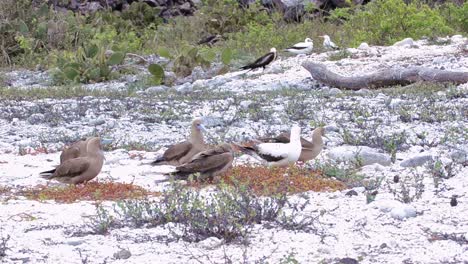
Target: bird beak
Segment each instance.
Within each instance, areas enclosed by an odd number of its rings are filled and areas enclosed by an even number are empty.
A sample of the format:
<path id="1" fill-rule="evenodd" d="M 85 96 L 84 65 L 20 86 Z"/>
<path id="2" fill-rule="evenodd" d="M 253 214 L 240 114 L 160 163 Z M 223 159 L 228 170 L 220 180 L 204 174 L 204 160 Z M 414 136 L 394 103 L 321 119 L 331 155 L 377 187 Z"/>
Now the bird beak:
<path id="1" fill-rule="evenodd" d="M 113 139 L 107 138 L 101 138 L 100 142 L 102 146 L 103 145 L 108 145 L 112 143 L 113 141 Z"/>
<path id="2" fill-rule="evenodd" d="M 206 127 L 202 124 L 199 124 L 198 127 L 199 129 L 205 132 L 207 131 Z"/>

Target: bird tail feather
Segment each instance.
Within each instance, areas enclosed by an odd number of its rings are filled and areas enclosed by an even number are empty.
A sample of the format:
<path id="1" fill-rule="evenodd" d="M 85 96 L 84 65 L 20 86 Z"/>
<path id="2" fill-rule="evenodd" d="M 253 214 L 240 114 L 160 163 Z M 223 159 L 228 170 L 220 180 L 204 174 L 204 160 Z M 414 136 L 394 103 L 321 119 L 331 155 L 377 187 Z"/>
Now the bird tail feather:
<path id="1" fill-rule="evenodd" d="M 164 157 L 162 156 L 158 158 L 154 161 L 150 163 L 147 164 L 149 165 L 155 166 L 162 165 L 167 165 L 167 163 Z"/>
<path id="2" fill-rule="evenodd" d="M 39 176 L 46 179 L 50 179 L 53 174 L 55 173 L 56 169 L 52 169 L 52 170 L 42 172 L 38 175 L 41 175 Z"/>

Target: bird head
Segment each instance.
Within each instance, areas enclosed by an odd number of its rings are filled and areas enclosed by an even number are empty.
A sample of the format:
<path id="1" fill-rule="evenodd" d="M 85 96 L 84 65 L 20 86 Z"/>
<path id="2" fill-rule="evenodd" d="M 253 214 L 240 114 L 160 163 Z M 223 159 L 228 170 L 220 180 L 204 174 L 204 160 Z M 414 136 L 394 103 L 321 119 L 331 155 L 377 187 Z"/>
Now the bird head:
<path id="1" fill-rule="evenodd" d="M 275 49 L 274 47 L 270 49 L 270 52 L 276 53 L 276 51 L 277 53 L 276 48 Z"/>
<path id="2" fill-rule="evenodd" d="M 204 121 L 202 117 L 198 117 L 198 118 L 193 119 L 192 124 L 192 126 L 196 128 L 197 130 L 201 130 L 206 131 L 206 127 L 203 125 Z"/>
<path id="3" fill-rule="evenodd" d="M 305 41 L 306 43 L 311 42 L 312 42 L 314 41 L 310 38 L 306 38 Z"/>

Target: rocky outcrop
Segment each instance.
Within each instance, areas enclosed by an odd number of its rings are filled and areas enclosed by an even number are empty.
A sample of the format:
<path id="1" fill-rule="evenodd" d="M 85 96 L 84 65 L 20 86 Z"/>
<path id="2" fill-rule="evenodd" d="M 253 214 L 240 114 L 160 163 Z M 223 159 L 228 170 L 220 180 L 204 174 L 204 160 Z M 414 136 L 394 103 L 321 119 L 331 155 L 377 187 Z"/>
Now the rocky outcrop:
<path id="1" fill-rule="evenodd" d="M 165 18 L 182 15 L 193 15 L 196 9 L 195 4 L 200 1 L 184 0 L 73 0 L 67 1 L 49 0 L 48 3 L 58 9 L 63 9 L 76 11 L 84 13 L 89 13 L 104 9 L 110 9 L 120 11 L 127 9 L 133 2 L 142 2 L 161 11 L 160 16 Z"/>

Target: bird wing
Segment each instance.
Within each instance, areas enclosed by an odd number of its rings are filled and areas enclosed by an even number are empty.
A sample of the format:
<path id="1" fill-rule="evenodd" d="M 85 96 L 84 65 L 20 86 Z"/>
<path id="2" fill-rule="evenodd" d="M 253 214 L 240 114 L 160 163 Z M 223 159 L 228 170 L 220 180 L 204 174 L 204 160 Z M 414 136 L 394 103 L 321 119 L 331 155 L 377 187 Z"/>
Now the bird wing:
<path id="1" fill-rule="evenodd" d="M 275 56 L 273 52 L 271 52 L 259 58 L 255 61 L 254 62 L 243 67 L 240 69 L 245 69 L 261 67 L 261 66 L 266 65 L 272 61 L 274 61 L 273 60 Z"/>
<path id="2" fill-rule="evenodd" d="M 258 153 L 261 154 L 279 158 L 286 158 L 288 155 L 288 144 L 280 143 L 262 143 L 257 146 Z"/>
<path id="3" fill-rule="evenodd" d="M 288 132 L 284 132 L 275 137 L 265 138 L 260 138 L 259 141 L 266 143 L 289 143 L 290 141 L 290 136 Z"/>
<path id="4" fill-rule="evenodd" d="M 178 143 L 169 147 L 164 153 L 163 156 L 166 161 L 174 160 L 179 159 L 187 154 L 193 146 L 192 143 L 191 143 L 187 141 L 183 141 L 185 142 Z"/>
<path id="5" fill-rule="evenodd" d="M 196 43 L 199 45 L 205 44 L 210 42 L 217 37 L 215 36 L 217 35 L 211 35 L 209 36 L 208 36 L 202 39 L 198 42 Z"/>
<path id="6" fill-rule="evenodd" d="M 191 173 L 200 172 L 205 172 L 220 169 L 226 166 L 230 162 L 232 162 L 233 158 L 231 153 L 227 152 L 215 154 L 213 151 L 212 155 L 208 155 L 202 156 L 187 163 L 180 166 L 176 167 L 177 170 L 181 172 Z"/>
<path id="7" fill-rule="evenodd" d="M 71 159 L 78 158 L 80 155 L 80 148 L 74 145 L 70 147 L 63 150 L 60 156 L 60 163 L 62 163 L 66 161 Z"/>
<path id="8" fill-rule="evenodd" d="M 309 48 L 311 45 L 311 43 L 310 43 L 300 42 L 302 43 L 298 43 L 286 49 L 294 49 L 298 50 L 305 49 Z"/>
<path id="9" fill-rule="evenodd" d="M 221 146 L 216 146 L 216 147 L 203 151 L 199 153 L 192 157 L 191 161 L 194 161 L 217 155 L 229 152 L 229 150 Z"/>
<path id="10" fill-rule="evenodd" d="M 64 149 L 61 154 L 60 157 L 60 163 L 70 159 L 77 158 L 84 155 L 86 152 L 87 139 L 85 138 L 78 141 L 77 141 L 70 146 Z"/>
<path id="11" fill-rule="evenodd" d="M 301 138 L 301 144 L 302 148 L 313 148 L 314 146 L 314 145 L 313 141 L 309 141 L 305 139 L 302 136 Z"/>
<path id="12" fill-rule="evenodd" d="M 82 157 L 78 158 L 67 160 L 56 168 L 53 178 L 58 177 L 72 177 L 77 176 L 81 174 L 87 170 L 90 166 L 90 162 L 89 158 L 85 157 Z"/>

